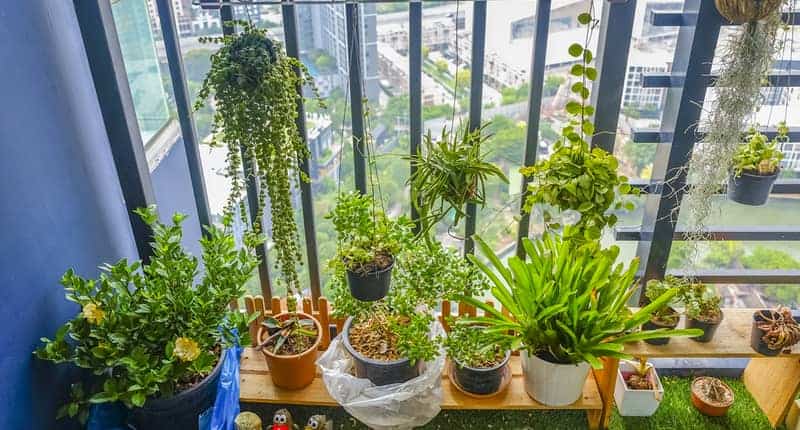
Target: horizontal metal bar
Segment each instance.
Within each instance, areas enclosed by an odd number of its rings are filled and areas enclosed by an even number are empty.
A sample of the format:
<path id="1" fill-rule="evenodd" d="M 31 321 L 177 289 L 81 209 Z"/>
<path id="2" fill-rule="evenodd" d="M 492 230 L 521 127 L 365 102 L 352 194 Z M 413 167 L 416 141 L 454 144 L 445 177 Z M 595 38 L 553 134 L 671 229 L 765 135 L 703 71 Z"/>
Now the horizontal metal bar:
<path id="1" fill-rule="evenodd" d="M 673 88 L 682 87 L 684 82 L 684 76 L 679 74 L 671 74 L 667 72 L 643 72 L 641 86 L 644 88 Z M 766 79 L 762 85 L 766 87 L 796 87 L 800 86 L 800 74 L 777 71 L 766 76 Z M 706 86 L 713 86 L 719 75 L 707 75 L 702 77 L 705 81 Z"/>
<path id="2" fill-rule="evenodd" d="M 672 132 L 667 132 L 657 129 L 640 129 L 634 128 L 631 132 L 631 138 L 633 143 L 671 143 L 674 136 Z M 800 127 L 789 127 L 788 138 L 788 142 L 800 142 Z M 757 130 L 761 133 L 766 135 L 768 139 L 774 139 L 777 135 L 777 127 L 762 127 Z M 698 133 L 698 139 L 701 139 L 704 132 L 700 131 Z M 743 139 L 746 137 L 743 133 Z"/>
<path id="3" fill-rule="evenodd" d="M 652 26 L 665 27 L 694 26 L 697 21 L 697 13 L 685 13 L 680 11 L 670 10 L 651 10 L 646 18 Z M 786 12 L 782 14 L 782 20 L 789 25 L 800 25 L 800 13 L 796 11 L 791 12 Z M 722 25 L 735 25 L 723 19 Z"/>
<path id="4" fill-rule="evenodd" d="M 771 270 L 749 269 L 712 269 L 710 270 L 699 270 L 690 272 L 681 270 L 673 270 L 667 271 L 667 274 L 679 277 L 690 277 L 700 282 L 712 284 L 800 284 L 800 270 Z"/>
<path id="5" fill-rule="evenodd" d="M 711 226 L 706 229 L 708 236 L 706 240 L 713 241 L 791 241 L 800 240 L 800 226 L 723 226 L 717 227 Z M 653 232 L 643 231 L 638 227 L 618 227 L 615 232 L 615 237 L 617 241 L 630 241 L 649 240 Z M 677 241 L 681 241 L 685 239 L 684 234 L 686 230 L 682 229 L 677 229 L 673 234 L 672 240 Z"/>
<path id="6" fill-rule="evenodd" d="M 800 194 L 800 179 L 782 179 L 775 182 L 771 191 L 771 194 L 785 195 L 790 194 Z M 639 189 L 642 194 L 655 194 L 660 193 L 663 187 L 663 182 L 651 181 L 639 180 L 641 181 L 631 181 L 630 185 L 635 188 Z M 726 191 L 726 184 L 721 184 L 718 194 L 724 194 Z"/>
<path id="7" fill-rule="evenodd" d="M 223 6 L 236 6 L 259 5 L 284 5 L 307 4 L 329 4 L 382 3 L 402 3 L 402 0 L 192 0 L 192 5 L 199 6 L 203 9 L 219 9 Z M 413 3 L 415 0 L 411 0 Z"/>

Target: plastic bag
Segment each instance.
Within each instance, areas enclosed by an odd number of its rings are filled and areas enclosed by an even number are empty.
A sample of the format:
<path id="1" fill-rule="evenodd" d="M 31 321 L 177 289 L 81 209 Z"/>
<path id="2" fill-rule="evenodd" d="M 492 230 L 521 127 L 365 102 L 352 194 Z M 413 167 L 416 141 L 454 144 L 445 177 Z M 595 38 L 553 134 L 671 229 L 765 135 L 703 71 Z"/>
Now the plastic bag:
<path id="1" fill-rule="evenodd" d="M 440 412 L 442 396 L 441 377 L 445 362 L 445 353 L 441 347 L 437 359 L 424 363 L 419 376 L 404 383 L 376 386 L 367 379 L 358 378 L 351 374 L 352 359 L 345 349 L 339 334 L 331 343 L 329 347 L 317 362 L 321 369 L 324 383 L 330 395 L 351 415 L 371 428 L 378 430 L 404 430 L 425 425 Z M 432 337 L 442 336 L 445 332 L 437 320 L 432 327 Z"/>
<path id="2" fill-rule="evenodd" d="M 242 349 L 238 342 L 238 335 L 234 329 L 233 337 L 237 339 L 235 345 L 229 348 L 224 351 L 224 359 L 218 383 L 217 393 L 211 416 L 210 430 L 236 430 L 234 421 L 240 410 L 239 400 L 240 386 L 240 361 Z"/>

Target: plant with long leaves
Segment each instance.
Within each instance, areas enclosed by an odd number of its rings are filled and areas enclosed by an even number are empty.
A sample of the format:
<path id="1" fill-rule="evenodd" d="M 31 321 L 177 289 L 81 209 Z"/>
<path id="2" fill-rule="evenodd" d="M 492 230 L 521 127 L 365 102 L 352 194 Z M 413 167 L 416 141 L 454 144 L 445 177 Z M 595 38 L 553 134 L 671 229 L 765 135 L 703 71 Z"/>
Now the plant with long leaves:
<path id="1" fill-rule="evenodd" d="M 270 347 L 272 354 L 279 354 L 283 346 L 292 338 L 304 338 L 312 343 L 318 334 L 313 321 L 309 319 L 301 319 L 296 316 L 291 317 L 282 321 L 272 317 L 268 317 L 262 322 L 262 326 L 267 330 L 268 336 L 258 345 L 257 350 Z"/>
<path id="2" fill-rule="evenodd" d="M 309 157 L 309 151 L 297 128 L 299 88 L 307 84 L 316 92 L 316 88 L 306 68 L 300 61 L 285 54 L 279 43 L 269 38 L 266 32 L 250 23 L 237 21 L 243 31 L 230 35 L 200 38 L 201 42 L 221 44 L 220 49 L 211 56 L 211 67 L 201 87 L 195 106 L 196 110 L 202 108 L 212 93 L 215 110 L 211 145 L 227 147 L 225 175 L 231 180 L 231 190 L 225 211 L 230 214 L 238 210 L 244 222 L 247 213 L 243 196 L 246 177 L 257 178 L 260 185 L 257 208 L 249 208 L 261 214 L 266 206 L 267 194 L 269 198 L 276 263 L 291 292 L 300 285 L 296 269 L 302 262 L 294 210 L 292 204 L 292 186 L 310 180 L 299 168 L 300 161 Z M 260 221 L 253 224 L 253 232 L 260 234 Z M 248 163 L 243 163 L 243 157 L 247 157 Z"/>
<path id="3" fill-rule="evenodd" d="M 491 248 L 477 236 L 475 241 L 491 263 L 491 268 L 473 254 L 468 257 L 493 281 L 491 292 L 501 305 L 508 310 L 509 316 L 475 298 L 465 296 L 460 299 L 484 311 L 484 316 L 462 319 L 461 324 L 476 324 L 484 326 L 484 331 L 505 348 L 516 350 L 523 348 L 533 354 L 539 354 L 551 361 L 564 364 L 586 362 L 595 368 L 602 368 L 601 357 L 630 358 L 624 351 L 625 343 L 652 338 L 701 335 L 703 331 L 696 329 L 665 329 L 634 331 L 649 319 L 653 312 L 666 304 L 678 293 L 678 289 L 671 289 L 636 312 L 629 312 L 625 304 L 635 291 L 634 278 L 639 263 L 635 259 L 626 269 L 622 263 L 614 264 L 620 250 L 616 247 L 602 249 L 596 242 L 579 244 L 547 232 L 540 240 L 523 239 L 523 245 L 529 260 L 525 261 L 515 256 L 510 257 L 507 264 L 503 264 Z"/>
<path id="4" fill-rule="evenodd" d="M 452 212 L 454 217 L 453 226 L 457 226 L 460 220 L 466 217 L 466 204 L 473 204 L 483 206 L 486 200 L 485 183 L 494 177 L 508 184 L 508 179 L 501 169 L 493 163 L 486 161 L 488 154 L 481 146 L 492 136 L 485 133 L 488 123 L 472 131 L 462 124 L 456 131 L 444 127 L 438 140 L 433 139 L 430 130 L 424 136 L 422 146 L 416 154 L 406 157 L 416 168 L 408 180 L 411 190 L 412 203 L 418 212 L 421 227 L 419 232 L 429 243 L 433 241 L 429 234 L 431 229 L 446 216 Z"/>

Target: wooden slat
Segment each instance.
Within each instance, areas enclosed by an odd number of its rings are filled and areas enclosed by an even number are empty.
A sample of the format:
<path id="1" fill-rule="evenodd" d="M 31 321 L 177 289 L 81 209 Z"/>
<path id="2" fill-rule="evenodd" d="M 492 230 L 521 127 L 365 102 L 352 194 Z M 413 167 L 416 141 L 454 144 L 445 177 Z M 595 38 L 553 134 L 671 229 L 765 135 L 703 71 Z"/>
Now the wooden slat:
<path id="1" fill-rule="evenodd" d="M 443 394 L 442 409 L 518 410 L 544 409 L 602 410 L 602 402 L 594 378 L 591 374 L 585 383 L 582 396 L 576 403 L 563 407 L 554 408 L 540 404 L 529 397 L 525 391 L 521 367 L 518 357 L 512 357 L 510 364 L 513 376 L 508 388 L 504 393 L 492 398 L 477 400 L 462 393 L 456 388 L 452 386 L 447 375 L 443 374 L 442 386 Z M 274 386 L 271 381 L 268 368 L 262 354 L 249 347 L 243 353 L 241 368 L 241 378 L 240 399 L 243 402 L 288 404 L 326 406 L 337 406 L 337 404 L 328 394 L 321 377 L 317 377 L 309 387 L 295 391 L 283 390 Z"/>
<path id="2" fill-rule="evenodd" d="M 448 300 L 444 300 L 441 305 L 441 314 L 439 318 L 441 324 L 446 332 L 450 332 L 450 328 L 447 319 L 452 316 L 451 311 L 451 302 Z"/>
<path id="3" fill-rule="evenodd" d="M 313 311 L 312 309 L 312 305 L 311 298 L 305 296 L 302 300 L 302 312 L 307 314 L 310 315 L 315 316 Z"/>
<path id="4" fill-rule="evenodd" d="M 248 315 L 252 314 L 257 312 L 255 304 L 255 300 L 253 296 L 247 295 L 244 299 L 245 308 Z M 260 323 L 254 320 L 249 326 L 249 331 L 251 338 L 251 345 L 257 345 L 259 340 L 257 339 L 258 327 Z"/>
<path id="5" fill-rule="evenodd" d="M 472 305 L 466 303 L 460 302 L 458 304 L 458 315 L 460 316 L 464 316 L 469 315 L 467 316 L 475 317 L 476 315 L 476 308 Z"/>
<path id="6" fill-rule="evenodd" d="M 325 297 L 320 297 L 318 301 L 318 311 L 320 324 L 322 325 L 323 329 L 321 345 L 322 350 L 327 349 L 330 343 L 330 330 L 329 307 L 329 303 Z"/>
<path id="7" fill-rule="evenodd" d="M 644 356 L 648 358 L 667 357 L 683 357 L 687 358 L 696 357 L 716 358 L 749 357 L 764 357 L 750 348 L 750 337 L 752 318 L 755 309 L 736 309 L 724 309 L 724 318 L 717 330 L 713 339 L 707 343 L 697 342 L 688 338 L 672 338 L 667 345 L 651 345 L 644 342 L 637 342 L 626 345 L 624 352 L 636 356 Z M 795 356 L 800 355 L 800 345 L 795 345 L 787 355 Z M 685 327 L 685 318 L 683 317 L 678 327 Z"/>
<path id="8" fill-rule="evenodd" d="M 800 391 L 800 357 L 791 357 L 755 358 L 751 359 L 746 368 L 742 377 L 744 383 L 750 393 L 764 412 L 774 428 L 784 421 L 792 404 Z"/>
<path id="9" fill-rule="evenodd" d="M 271 303 L 271 307 L 272 315 L 276 315 L 282 312 L 283 307 L 282 306 L 282 302 L 281 298 L 277 297 L 272 297 Z"/>

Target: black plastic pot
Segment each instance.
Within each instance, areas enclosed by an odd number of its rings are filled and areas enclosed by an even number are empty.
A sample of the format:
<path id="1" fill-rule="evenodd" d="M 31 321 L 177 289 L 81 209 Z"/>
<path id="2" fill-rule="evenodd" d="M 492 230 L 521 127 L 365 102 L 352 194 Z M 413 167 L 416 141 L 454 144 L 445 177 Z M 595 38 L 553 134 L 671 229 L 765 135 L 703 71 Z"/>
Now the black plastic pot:
<path id="1" fill-rule="evenodd" d="M 690 338 L 698 342 L 706 343 L 712 340 L 715 333 L 723 318 L 724 318 L 724 314 L 721 314 L 719 321 L 715 322 L 707 322 L 698 320 L 691 318 L 687 318 L 686 327 L 687 329 L 696 328 L 703 330 L 703 335 Z"/>
<path id="2" fill-rule="evenodd" d="M 349 330 L 353 320 L 351 316 L 346 322 L 343 328 L 342 336 L 344 345 L 349 354 L 353 357 L 355 375 L 359 378 L 364 378 L 368 379 L 377 386 L 387 385 L 395 383 L 403 383 L 420 375 L 422 363 L 420 360 L 412 366 L 410 360 L 406 359 L 391 361 L 374 360 L 366 357 L 357 352 L 350 343 L 349 338 Z"/>
<path id="3" fill-rule="evenodd" d="M 216 397 L 218 381 L 221 373 L 223 359 L 221 358 L 211 374 L 196 385 L 171 397 L 165 398 L 152 398 L 147 400 L 143 407 L 132 409 L 131 414 L 131 423 L 136 430 L 157 430 L 198 429 L 198 417 L 204 412 L 213 406 Z"/>
<path id="4" fill-rule="evenodd" d="M 379 271 L 372 272 L 365 274 L 360 274 L 347 270 L 347 279 L 349 288 L 352 296 L 357 299 L 363 301 L 376 301 L 382 299 L 387 295 L 391 282 L 391 277 L 394 261 L 389 266 Z"/>
<path id="5" fill-rule="evenodd" d="M 776 356 L 780 354 L 781 350 L 776 350 L 770 349 L 762 339 L 765 333 L 765 331 L 757 327 L 757 324 L 764 321 L 760 314 L 763 313 L 769 316 L 777 317 L 777 313 L 772 310 L 762 310 L 754 313 L 753 317 L 750 342 L 752 348 L 759 353 L 768 356 Z"/>
<path id="6" fill-rule="evenodd" d="M 676 328 L 678 324 L 678 318 L 675 323 L 670 325 L 666 325 L 657 323 L 651 320 L 649 320 L 642 325 L 643 330 L 653 330 L 665 328 L 672 329 Z M 653 345 L 664 345 L 669 343 L 670 339 L 669 337 L 663 337 L 661 338 L 645 339 L 645 343 L 646 342 Z"/>
<path id="7" fill-rule="evenodd" d="M 496 393 L 500 389 L 508 362 L 510 358 L 510 351 L 507 351 L 503 361 L 492 367 L 488 368 L 475 368 L 463 366 L 456 360 L 454 360 L 453 375 L 457 383 L 463 390 L 474 394 L 483 395 Z"/>
<path id="8" fill-rule="evenodd" d="M 742 172 L 740 176 L 736 177 L 734 173 L 730 174 L 728 182 L 727 195 L 729 199 L 738 203 L 747 205 L 756 206 L 764 205 L 767 201 L 773 185 L 780 171 L 779 170 L 772 175 L 766 176 Z"/>

